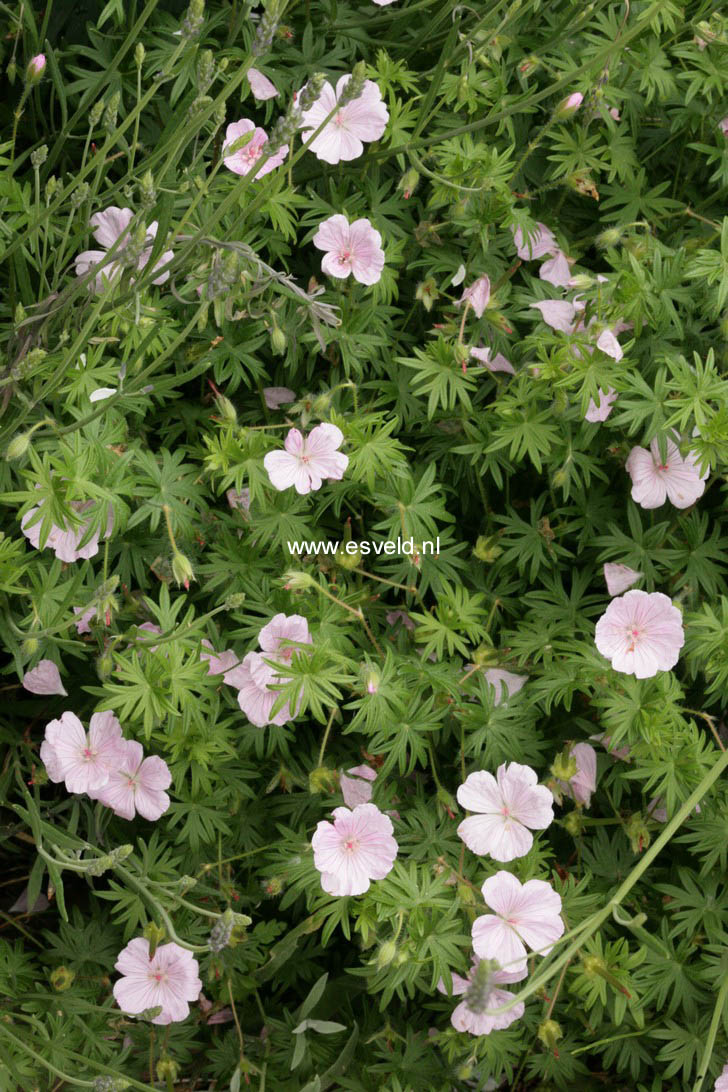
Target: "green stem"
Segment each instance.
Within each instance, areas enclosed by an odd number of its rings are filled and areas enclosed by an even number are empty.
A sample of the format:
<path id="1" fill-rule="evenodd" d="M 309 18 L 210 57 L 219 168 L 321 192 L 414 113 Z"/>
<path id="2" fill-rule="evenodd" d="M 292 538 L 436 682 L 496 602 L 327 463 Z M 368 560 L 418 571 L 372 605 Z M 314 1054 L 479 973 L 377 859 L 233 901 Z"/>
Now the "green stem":
<path id="1" fill-rule="evenodd" d="M 707 1074 L 722 1015 L 728 993 L 728 974 L 726 974 L 717 997 L 703 1053 L 692 1092 L 700 1092 Z"/>
<path id="2" fill-rule="evenodd" d="M 4 1023 L 0 1023 L 0 1033 L 6 1036 L 22 1051 L 29 1055 L 57 1077 L 72 1086 L 93 1088 L 95 1083 L 70 1076 L 59 1069 L 29 1046 L 26 1039 L 21 1040 L 12 1033 Z M 148 1088 L 149 1086 L 143 1085 L 137 1087 Z"/>

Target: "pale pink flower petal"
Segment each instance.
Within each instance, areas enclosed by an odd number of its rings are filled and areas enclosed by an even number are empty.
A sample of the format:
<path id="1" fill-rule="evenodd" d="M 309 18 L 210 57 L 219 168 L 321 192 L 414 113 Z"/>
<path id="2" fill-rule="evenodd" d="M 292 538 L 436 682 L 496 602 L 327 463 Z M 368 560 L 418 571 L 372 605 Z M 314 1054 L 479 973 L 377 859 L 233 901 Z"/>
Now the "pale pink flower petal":
<path id="1" fill-rule="evenodd" d="M 724 1067 L 721 1073 L 717 1079 L 714 1088 L 714 1092 L 728 1092 L 728 1061 Z M 728 136 L 728 118 L 724 119 L 726 123 L 726 132 Z"/>
<path id="2" fill-rule="evenodd" d="M 491 359 L 491 349 L 486 347 L 473 347 L 470 351 L 470 356 L 476 359 L 492 372 L 504 372 L 515 376 L 515 370 L 512 365 L 503 354 L 498 353 Z"/>
<path id="3" fill-rule="evenodd" d="M 555 300 L 545 300 L 529 305 L 540 311 L 544 322 L 554 329 L 567 333 L 572 332 L 576 310 L 574 304 L 567 301 Z"/>
<path id="4" fill-rule="evenodd" d="M 557 779 L 557 784 L 563 793 L 571 797 L 579 805 L 585 807 L 589 806 L 592 794 L 595 790 L 597 773 L 596 752 L 588 743 L 578 742 L 570 749 L 569 756 L 575 760 L 577 767 L 576 773 L 567 781 Z"/>
<path id="5" fill-rule="evenodd" d="M 116 250 L 119 260 L 114 260 L 98 272 L 93 285 L 95 291 L 101 292 L 106 284 L 115 281 L 123 272 L 123 263 L 121 257 L 131 241 L 129 227 L 134 213 L 129 209 L 121 209 L 113 206 L 92 216 L 90 222 L 95 239 L 105 249 L 84 251 L 75 258 L 75 269 L 77 276 L 82 276 L 105 258 L 107 252 L 117 241 L 121 240 Z M 146 266 L 151 256 L 152 247 L 159 224 L 154 220 L 145 230 L 145 246 L 137 261 L 137 268 L 141 270 Z M 174 255 L 172 250 L 163 253 L 153 269 L 156 270 L 170 262 Z M 153 280 L 153 284 L 162 284 L 169 279 L 169 270 Z M 98 398 L 107 396 L 95 392 Z"/>
<path id="6" fill-rule="evenodd" d="M 246 516 L 250 508 L 250 491 L 247 487 L 238 492 L 233 489 L 227 490 L 226 495 L 229 506 L 233 509 L 240 509 Z"/>
<path id="7" fill-rule="evenodd" d="M 199 659 L 208 661 L 208 675 L 223 674 L 231 670 L 240 663 L 238 655 L 232 650 L 226 650 L 219 654 L 215 653 L 212 645 L 207 639 L 201 642 L 207 651 L 201 651 Z"/>
<path id="8" fill-rule="evenodd" d="M 113 810 L 117 815 L 128 820 L 133 819 L 136 813 L 149 820 L 157 820 L 168 809 L 170 801 L 165 789 L 171 784 L 171 775 L 166 763 L 158 756 L 143 757 L 143 748 L 137 741 L 125 740 L 118 763 L 109 772 L 108 781 L 100 788 L 88 794 Z"/>
<path id="9" fill-rule="evenodd" d="M 50 695 L 55 694 L 68 695 L 62 684 L 59 670 L 56 664 L 46 658 L 39 662 L 37 666 L 25 674 L 22 680 L 23 687 L 30 692 L 37 695 Z"/>
<path id="10" fill-rule="evenodd" d="M 501 701 L 518 693 L 529 677 L 516 674 L 500 668 L 490 668 L 485 670 L 484 675 L 489 684 L 495 689 L 496 693 L 494 704 L 499 705 Z"/>
<path id="11" fill-rule="evenodd" d="M 660 671 L 671 669 L 676 664 L 685 639 L 681 613 L 664 593 L 649 593 L 639 590 L 630 590 L 623 596 L 613 599 L 596 625 L 595 640 L 598 651 L 610 660 L 615 670 L 642 678 L 652 677 Z"/>
<path id="12" fill-rule="evenodd" d="M 225 140 L 222 152 L 223 164 L 236 175 L 245 175 L 255 168 L 256 163 L 264 153 L 268 137 L 265 131 L 249 119 L 242 119 L 227 126 Z M 254 179 L 262 177 L 283 163 L 288 152 L 288 145 L 284 144 L 259 168 L 255 170 Z M 248 143 L 233 152 L 228 151 L 237 141 L 248 132 L 253 134 Z"/>
<path id="13" fill-rule="evenodd" d="M 526 969 L 522 968 L 515 972 L 501 969 L 490 972 L 485 981 L 479 982 L 478 968 L 480 961 L 476 956 L 467 979 L 452 973 L 453 988 L 452 996 L 466 995 L 464 999 L 454 1010 L 451 1017 L 452 1026 L 459 1031 L 466 1031 L 473 1035 L 485 1035 L 494 1030 L 503 1030 L 524 1014 L 524 1004 L 520 1002 L 503 1012 L 496 1011 L 515 997 L 511 992 L 498 988 L 501 984 L 521 981 L 526 975 Z M 442 978 L 436 986 L 441 993 L 447 993 Z"/>
<path id="14" fill-rule="evenodd" d="M 470 305 L 478 318 L 482 317 L 490 298 L 491 287 L 489 278 L 485 275 L 483 275 L 470 285 L 464 289 L 459 305 L 468 300 Z"/>
<path id="15" fill-rule="evenodd" d="M 296 648 L 288 642 L 294 642 L 300 644 L 312 644 L 312 638 L 309 631 L 307 619 L 299 615 L 287 616 L 280 612 L 272 618 L 260 631 L 258 640 L 261 650 L 267 654 L 269 659 L 273 654 L 278 661 L 290 663 Z"/>
<path id="16" fill-rule="evenodd" d="M 622 348 L 614 334 L 610 329 L 604 329 L 597 339 L 596 343 L 597 347 L 616 361 L 620 361 L 624 355 Z"/>
<path id="17" fill-rule="evenodd" d="M 265 75 L 255 68 L 250 67 L 247 73 L 248 80 L 254 97 L 259 101 L 265 101 L 271 98 L 276 97 L 279 93 L 274 85 Z"/>
<path id="18" fill-rule="evenodd" d="M 80 546 L 81 541 L 89 527 L 89 521 L 73 528 L 60 527 L 53 525 L 45 543 L 45 548 L 53 549 L 59 560 L 69 563 L 82 559 L 89 559 L 97 554 L 99 549 L 99 532 L 95 532 L 85 546 Z M 28 511 L 21 521 L 22 533 L 35 548 L 40 548 L 40 534 L 42 519 L 28 526 L 39 510 L 37 506 Z M 83 513 L 93 506 L 93 501 L 72 502 L 71 506 L 76 512 Z M 105 537 L 109 537 L 113 529 L 113 509 L 109 507 L 107 515 L 107 524 Z"/>
<path id="19" fill-rule="evenodd" d="M 315 866 L 321 874 L 322 888 L 329 894 L 338 896 L 363 894 L 369 889 L 370 881 L 384 878 L 392 869 L 399 848 L 393 834 L 392 820 L 371 803 L 364 803 L 351 810 L 345 807 L 336 808 L 333 812 L 334 822 L 320 821 L 312 838 Z"/>
<path id="20" fill-rule="evenodd" d="M 73 606 L 73 611 L 78 616 L 74 623 L 79 635 L 91 632 L 89 624 L 90 620 L 96 615 L 96 607 L 92 606 L 87 608 Z"/>
<path id="21" fill-rule="evenodd" d="M 400 610 L 395 610 L 387 613 L 386 618 L 387 623 L 391 626 L 395 625 L 397 621 L 400 621 L 405 628 L 411 632 L 414 632 L 416 627 L 414 622 L 406 611 Z"/>
<path id="22" fill-rule="evenodd" d="M 603 570 L 608 592 L 611 597 L 620 595 L 628 589 L 641 578 L 643 574 L 625 565 L 616 563 L 605 563 Z"/>
<path id="23" fill-rule="evenodd" d="M 337 426 L 326 423 L 315 427 L 306 438 L 298 429 L 291 429 L 286 438 L 283 451 L 268 452 L 264 459 L 264 465 L 273 486 L 280 491 L 293 486 L 299 494 L 303 495 L 320 488 L 324 479 L 340 481 L 348 464 L 348 457 L 337 450 L 343 441 L 343 435 Z"/>
<path id="24" fill-rule="evenodd" d="M 559 250 L 554 256 L 542 264 L 539 270 L 539 275 L 540 279 L 547 281 L 558 287 L 564 287 L 568 286 L 571 277 L 570 266 L 566 256 Z"/>
<path id="25" fill-rule="evenodd" d="M 189 1014 L 189 1002 L 197 1000 L 202 987 L 197 961 L 189 951 L 172 942 L 158 946 L 152 959 L 149 958 L 149 943 L 146 938 L 138 937 L 130 941 L 119 955 L 114 968 L 123 976 L 113 986 L 114 998 L 122 1011 L 135 1015 L 160 1006 L 163 1011 L 151 1021 L 156 1024 L 164 1025 L 185 1019 Z"/>
<path id="26" fill-rule="evenodd" d="M 375 770 L 365 764 L 349 769 L 346 774 L 340 774 L 340 786 L 346 807 L 353 808 L 361 804 L 368 803 L 371 799 L 373 791 L 371 782 L 375 780 L 377 775 Z"/>
<path id="27" fill-rule="evenodd" d="M 719 127 L 721 131 L 724 136 L 728 137 L 728 115 L 719 122 Z"/>
<path id="28" fill-rule="evenodd" d="M 495 913 L 478 917 L 472 925 L 473 948 L 480 958 L 496 959 L 505 969 L 519 970 L 526 966 L 526 945 L 541 955 L 548 954 L 553 944 L 564 932 L 564 924 L 561 916 L 561 898 L 546 882 L 534 879 L 523 884 L 513 875 L 502 870 L 485 880 L 482 889 L 484 901 Z"/>
<path id="29" fill-rule="evenodd" d="M 272 410 L 276 410 L 282 405 L 295 401 L 296 396 L 294 391 L 284 387 L 268 387 L 263 389 L 263 394 L 266 406 Z"/>
<path id="30" fill-rule="evenodd" d="M 93 403 L 104 400 L 117 393 L 117 388 L 101 387 L 103 388 L 98 388 L 91 392 L 89 396 L 89 401 Z"/>
<path id="31" fill-rule="evenodd" d="M 533 260 L 559 252 L 555 238 L 550 230 L 542 223 L 538 221 L 536 234 L 525 238 L 521 228 L 513 229 L 514 241 L 519 258 L 523 260 Z"/>
<path id="32" fill-rule="evenodd" d="M 584 418 L 591 423 L 597 423 L 605 421 L 612 412 L 614 402 L 617 398 L 617 392 L 610 386 L 606 392 L 599 388 L 599 401 L 598 405 L 591 398 Z"/>
<path id="33" fill-rule="evenodd" d="M 696 456 L 691 452 L 684 460 L 672 439 L 667 438 L 666 458 L 664 462 L 660 458 L 658 440 L 656 436 L 651 443 L 649 451 L 640 447 L 633 447 L 626 463 L 626 468 L 632 479 L 631 498 L 642 507 L 648 509 L 660 507 L 668 499 L 677 508 L 684 509 L 694 504 L 704 491 L 706 474 L 701 475 L 696 466 Z"/>
<path id="34" fill-rule="evenodd" d="M 106 250 L 110 249 L 127 231 L 133 216 L 133 210 L 111 206 L 105 210 L 92 215 L 89 221 L 95 240 Z"/>
<path id="35" fill-rule="evenodd" d="M 383 135 L 389 116 L 377 84 L 367 79 L 359 97 L 341 107 L 308 148 L 320 159 L 331 164 L 355 159 L 363 153 L 363 143 L 377 140 Z M 335 92 L 330 83 L 326 82 L 316 103 L 302 115 L 300 126 L 303 130 L 302 137 L 305 142 L 326 118 L 338 101 L 351 76 L 345 75 L 339 79 Z"/>
<path id="36" fill-rule="evenodd" d="M 322 270 L 328 274 L 342 279 L 352 275 L 360 284 L 371 285 L 379 281 L 385 262 L 385 255 L 381 245 L 381 235 L 365 217 L 349 224 L 345 216 L 337 213 L 321 223 L 312 241 L 317 248 L 325 252 L 322 262 Z"/>
<path id="37" fill-rule="evenodd" d="M 553 820 L 553 796 L 549 789 L 537 784 L 537 775 L 530 767 L 513 762 L 500 765 L 497 772 L 497 780 L 487 771 L 477 771 L 470 774 L 457 791 L 457 800 L 462 807 L 476 814 L 465 819 L 458 827 L 458 834 L 472 852 L 482 855 L 488 854 L 500 862 L 506 862 L 527 854 L 534 841 L 530 829 L 546 829 Z"/>

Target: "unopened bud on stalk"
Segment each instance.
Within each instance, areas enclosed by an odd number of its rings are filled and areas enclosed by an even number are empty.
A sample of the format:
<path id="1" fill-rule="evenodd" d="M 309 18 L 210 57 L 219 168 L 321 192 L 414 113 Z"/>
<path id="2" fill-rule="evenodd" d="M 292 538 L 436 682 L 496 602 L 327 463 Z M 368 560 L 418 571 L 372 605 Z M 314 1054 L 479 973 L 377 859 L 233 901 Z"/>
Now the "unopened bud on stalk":
<path id="1" fill-rule="evenodd" d="M 156 192 L 154 184 L 154 179 L 151 170 L 147 170 L 143 175 L 139 183 L 140 197 L 140 203 L 143 209 L 147 209 L 152 208 L 156 201 Z"/>
<path id="2" fill-rule="evenodd" d="M 111 651 L 108 649 L 96 658 L 96 671 L 99 678 L 102 682 L 106 681 L 113 673 L 114 665 L 114 659 Z"/>
<path id="3" fill-rule="evenodd" d="M 398 189 L 402 191 L 405 199 L 409 199 L 416 190 L 420 180 L 419 172 L 414 168 L 409 168 L 401 178 L 398 184 Z"/>
<path id="4" fill-rule="evenodd" d="M 286 590 L 301 591 L 305 591 L 310 589 L 316 585 L 315 579 L 307 572 L 290 570 L 284 573 L 284 586 Z"/>
<path id="5" fill-rule="evenodd" d="M 144 45 L 140 42 L 138 42 L 135 47 L 134 57 L 135 63 L 138 68 L 142 68 L 146 53 Z"/>
<path id="6" fill-rule="evenodd" d="M 29 637 L 24 640 L 21 645 L 21 650 L 23 654 L 29 657 L 33 656 L 39 650 L 39 640 L 34 637 Z"/>
<path id="7" fill-rule="evenodd" d="M 198 89 L 201 94 L 205 94 L 212 83 L 215 75 L 215 63 L 213 51 L 208 49 L 201 53 L 198 60 L 196 73 Z"/>
<path id="8" fill-rule="evenodd" d="M 539 1026 L 537 1033 L 539 1039 L 547 1049 L 557 1054 L 557 1043 L 563 1036 L 563 1032 L 560 1025 L 552 1019 L 548 1019 Z"/>
<path id="9" fill-rule="evenodd" d="M 287 347 L 287 338 L 285 334 L 278 325 L 274 318 L 270 334 L 271 351 L 275 355 L 283 355 Z"/>
<path id="10" fill-rule="evenodd" d="M 17 65 L 13 57 L 7 65 L 6 71 L 7 79 L 11 86 L 14 85 L 15 80 L 17 73 Z"/>
<path id="11" fill-rule="evenodd" d="M 416 293 L 416 298 L 425 308 L 429 313 L 440 294 L 433 278 L 429 278 L 417 284 Z"/>
<path id="12" fill-rule="evenodd" d="M 99 100 L 91 109 L 89 112 L 89 125 L 90 129 L 96 128 L 104 112 L 104 100 Z"/>
<path id="13" fill-rule="evenodd" d="M 167 1082 L 168 1086 L 173 1085 L 177 1080 L 180 1071 L 179 1064 L 168 1055 L 164 1054 L 160 1059 L 156 1067 L 156 1072 L 158 1080 Z"/>
<path id="14" fill-rule="evenodd" d="M 141 934 L 149 941 L 149 958 L 151 960 L 156 952 L 157 948 L 166 938 L 166 930 L 153 922 L 148 922 Z"/>
<path id="15" fill-rule="evenodd" d="M 397 955 L 397 944 L 392 938 L 381 945 L 376 956 L 376 967 L 381 970 L 390 965 L 395 959 Z"/>
<path id="16" fill-rule="evenodd" d="M 339 775 L 337 771 L 333 769 L 322 766 L 309 771 L 309 791 L 313 794 L 329 793 L 333 792 L 337 789 L 339 782 Z"/>
<path id="17" fill-rule="evenodd" d="M 490 995 L 492 991 L 492 977 L 494 972 L 499 969 L 499 964 L 495 961 L 481 958 L 471 978 L 470 984 L 464 996 L 465 1003 L 470 1011 L 477 1014 L 485 1011 L 488 1006 Z"/>
<path id="18" fill-rule="evenodd" d="M 279 19 L 279 6 L 277 0 L 269 0 L 268 8 L 261 14 L 255 37 L 251 47 L 251 52 L 254 57 L 258 57 L 269 49 L 276 31 Z"/>
<path id="19" fill-rule="evenodd" d="M 50 204 L 58 188 L 58 179 L 52 174 L 48 179 L 45 186 L 45 194 L 46 204 Z"/>
<path id="20" fill-rule="evenodd" d="M 564 120 L 574 115 L 580 107 L 583 101 L 584 96 L 579 92 L 574 92 L 565 99 L 557 106 L 554 116 L 557 120 Z"/>
<path id="21" fill-rule="evenodd" d="M 45 162 L 48 156 L 48 148 L 45 144 L 32 151 L 30 156 L 31 164 L 34 170 L 38 170 Z"/>
<path id="22" fill-rule="evenodd" d="M 222 419 L 227 423 L 234 425 L 237 421 L 237 413 L 233 404 L 226 396 L 221 394 L 216 396 L 216 407 Z"/>
<path id="23" fill-rule="evenodd" d="M 6 450 L 6 458 L 10 460 L 19 458 L 26 454 L 30 446 L 32 433 L 30 431 L 23 433 L 18 433 L 11 441 Z"/>
<path id="24" fill-rule="evenodd" d="M 26 71 L 26 84 L 32 84 L 37 83 L 42 79 L 46 66 L 46 58 L 44 54 L 39 54 L 30 59 Z"/>
<path id="25" fill-rule="evenodd" d="M 341 107 L 358 98 L 362 93 L 366 79 L 366 62 L 360 61 L 355 65 L 351 76 L 338 99 L 337 105 Z"/>
<path id="26" fill-rule="evenodd" d="M 186 589 L 189 589 L 190 582 L 195 580 L 194 572 L 191 564 L 188 558 L 178 550 L 175 550 L 172 559 L 172 572 L 175 582 L 179 585 L 184 585 Z"/>
<path id="27" fill-rule="evenodd" d="M 595 237 L 595 243 L 598 248 L 603 249 L 614 247 L 619 245 L 622 239 L 623 235 L 622 231 L 616 227 L 606 229 Z"/>
<path id="28" fill-rule="evenodd" d="M 117 115 L 121 97 L 120 92 L 116 91 L 111 95 L 105 108 L 103 118 L 103 126 L 106 131 L 110 133 L 116 129 L 117 123 Z"/>
<path id="29" fill-rule="evenodd" d="M 196 37 L 199 33 L 203 25 L 205 4 L 203 0 L 191 0 L 184 19 L 181 25 L 180 34 L 183 39 L 190 40 Z"/>

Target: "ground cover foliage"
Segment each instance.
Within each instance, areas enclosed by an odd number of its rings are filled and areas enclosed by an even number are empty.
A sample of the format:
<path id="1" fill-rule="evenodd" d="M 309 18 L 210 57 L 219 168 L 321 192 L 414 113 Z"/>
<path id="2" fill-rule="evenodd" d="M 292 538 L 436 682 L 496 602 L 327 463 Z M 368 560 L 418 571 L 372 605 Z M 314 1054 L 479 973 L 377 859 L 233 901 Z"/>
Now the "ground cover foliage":
<path id="1" fill-rule="evenodd" d="M 2 261 L 0 608 L 6 651 L 1 719 L 0 1086 L 4 1089 L 711 1089 L 728 1060 L 727 794 L 722 716 L 728 679 L 728 21 L 719 4 L 663 0 L 237 0 L 2 4 Z M 331 812 L 345 803 L 378 824 L 365 881 L 336 869 Z M 504 890 L 532 892 L 524 969 L 495 990 L 493 956 L 519 915 L 502 909 Z M 604 635 L 608 622 L 644 637 L 629 604 L 658 604 L 665 628 L 655 648 L 618 652 Z M 148 1003 L 128 985 L 139 949 L 171 999 Z M 412 555 L 346 552 L 345 541 L 412 540 Z M 460 830 L 476 785 L 505 804 Z M 337 553 L 290 555 L 289 542 L 340 541 Z M 512 921 L 489 950 L 485 929 Z M 320 446 L 296 448 L 295 428 Z"/>

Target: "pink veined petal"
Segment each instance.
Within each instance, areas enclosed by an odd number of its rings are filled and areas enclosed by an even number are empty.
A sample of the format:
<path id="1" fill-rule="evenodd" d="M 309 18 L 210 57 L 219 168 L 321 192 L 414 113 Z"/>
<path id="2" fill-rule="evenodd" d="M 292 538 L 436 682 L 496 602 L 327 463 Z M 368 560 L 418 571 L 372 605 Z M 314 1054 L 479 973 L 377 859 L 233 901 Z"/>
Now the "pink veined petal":
<path id="1" fill-rule="evenodd" d="M 96 241 L 107 250 L 126 232 L 133 217 L 133 212 L 129 209 L 112 206 L 91 216 L 89 223 Z"/>
<path id="2" fill-rule="evenodd" d="M 261 72 L 257 69 L 251 67 L 247 73 L 248 80 L 254 97 L 259 101 L 265 101 L 278 95 L 278 92 L 274 84 Z"/>
<path id="3" fill-rule="evenodd" d="M 540 311 L 544 322 L 553 328 L 562 332 L 571 333 L 576 312 L 573 304 L 566 301 L 554 300 L 545 300 L 529 305 Z"/>
<path id="4" fill-rule="evenodd" d="M 350 236 L 350 226 L 346 217 L 340 214 L 336 214 L 323 221 L 319 226 L 312 240 L 313 244 L 320 250 L 331 251 L 348 248 Z"/>
<path id="5" fill-rule="evenodd" d="M 539 270 L 539 275 L 540 279 L 545 280 L 558 287 L 564 287 L 568 286 L 571 275 L 570 268 L 567 258 L 562 252 L 558 251 L 554 256 L 542 264 Z"/>
<path id="6" fill-rule="evenodd" d="M 523 896 L 517 912 L 517 927 L 519 935 L 533 950 L 543 955 L 549 952 L 553 944 L 566 931 L 561 915 L 561 898 L 546 882 L 538 880 L 529 880 L 523 887 Z"/>
<path id="7" fill-rule="evenodd" d="M 321 266 L 323 272 L 331 276 L 341 279 L 346 279 L 352 272 L 352 267 L 353 263 L 351 257 L 346 259 L 342 259 L 337 251 L 332 251 L 326 253 L 322 259 Z"/>
<path id="8" fill-rule="evenodd" d="M 599 392 L 599 401 L 597 405 L 591 398 L 584 418 L 591 423 L 596 423 L 605 421 L 611 413 L 613 408 L 613 403 L 617 397 L 617 393 L 611 386 L 605 393 L 600 387 Z"/>
<path id="9" fill-rule="evenodd" d="M 371 801 L 373 791 L 372 786 L 369 782 L 359 777 L 352 777 L 342 773 L 339 782 L 344 801 L 347 807 L 352 808 Z"/>
<path id="10" fill-rule="evenodd" d="M 306 453 L 317 457 L 324 457 L 332 453 L 342 445 L 344 438 L 343 433 L 336 425 L 325 422 L 314 427 L 309 434 L 306 443 Z"/>
<path id="11" fill-rule="evenodd" d="M 468 811 L 488 813 L 497 811 L 502 804 L 502 797 L 497 783 L 492 774 L 486 771 L 476 771 L 468 775 L 464 784 L 458 787 L 456 795 L 459 804 Z"/>
<path id="12" fill-rule="evenodd" d="M 296 428 L 291 428 L 287 434 L 284 443 L 285 450 L 290 454 L 294 455 L 299 458 L 305 453 L 305 440 L 303 434 Z"/>
<path id="13" fill-rule="evenodd" d="M 605 563 L 603 570 L 608 592 L 610 596 L 616 596 L 620 595 L 629 588 L 644 575 L 643 574 L 625 565 L 617 563 Z"/>
<path id="14" fill-rule="evenodd" d="M 360 96 L 345 106 L 342 111 L 344 128 L 361 141 L 371 142 L 380 139 L 384 132 L 389 118 L 388 110 L 382 99 L 380 91 L 375 81 L 366 80 Z M 337 83 L 337 99 L 339 98 L 350 77 L 344 77 Z"/>
<path id="15" fill-rule="evenodd" d="M 501 870 L 493 876 L 486 879 L 481 888 L 485 903 L 499 915 L 505 918 L 509 917 L 512 909 L 519 899 L 522 887 L 517 878 L 505 870 Z"/>
<path id="16" fill-rule="evenodd" d="M 624 353 L 619 343 L 611 330 L 605 329 L 599 336 L 596 343 L 598 348 L 611 357 L 616 361 L 620 361 L 623 357 Z"/>
<path id="17" fill-rule="evenodd" d="M 497 861 L 505 863 L 528 853 L 533 843 L 533 837 L 529 830 L 517 820 L 507 819 L 501 814 L 492 813 L 475 815 L 467 818 L 460 823 L 457 832 L 470 850 L 479 855 L 490 855 Z"/>
<path id="18" fill-rule="evenodd" d="M 49 695 L 58 694 L 67 696 L 67 692 L 62 684 L 59 670 L 56 664 L 47 659 L 43 659 L 31 670 L 24 674 L 22 681 L 23 688 L 36 695 Z"/>
<path id="19" fill-rule="evenodd" d="M 290 488 L 298 480 L 301 469 L 301 459 L 285 451 L 268 452 L 264 458 L 264 467 L 273 486 L 280 491 Z"/>
<path id="20" fill-rule="evenodd" d="M 522 229 L 518 228 L 514 230 L 514 243 L 519 257 L 523 260 L 534 260 L 558 250 L 555 239 L 551 231 L 543 224 L 538 222 L 536 234 L 529 239 L 525 238 Z"/>
<path id="21" fill-rule="evenodd" d="M 515 971 L 527 966 L 527 951 L 517 932 L 496 915 L 488 914 L 477 917 L 472 926 L 472 938 L 473 948 L 477 955 L 484 958 L 497 960 L 502 967 Z"/>

